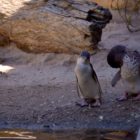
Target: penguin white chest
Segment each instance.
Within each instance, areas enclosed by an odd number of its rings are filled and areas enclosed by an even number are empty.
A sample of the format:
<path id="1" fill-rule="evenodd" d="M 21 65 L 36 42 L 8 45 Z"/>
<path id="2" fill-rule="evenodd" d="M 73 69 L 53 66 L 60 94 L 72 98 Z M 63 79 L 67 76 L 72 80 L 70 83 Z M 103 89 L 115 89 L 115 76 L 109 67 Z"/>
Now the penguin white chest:
<path id="1" fill-rule="evenodd" d="M 76 75 L 78 79 L 78 83 L 80 87 L 81 91 L 81 95 L 82 94 L 84 98 L 93 98 L 95 99 L 99 97 L 99 89 L 98 85 L 94 79 L 93 80 L 92 74 L 92 70 L 90 65 L 88 64 L 80 64 L 76 66 L 75 71 Z"/>
<path id="2" fill-rule="evenodd" d="M 76 68 L 76 72 L 75 70 L 77 76 L 79 80 L 79 82 L 81 82 L 85 83 L 89 81 L 89 79 L 92 79 L 91 75 L 92 77 L 91 73 L 92 75 L 92 71 L 89 65 L 86 65 L 82 64 L 80 65 Z"/>

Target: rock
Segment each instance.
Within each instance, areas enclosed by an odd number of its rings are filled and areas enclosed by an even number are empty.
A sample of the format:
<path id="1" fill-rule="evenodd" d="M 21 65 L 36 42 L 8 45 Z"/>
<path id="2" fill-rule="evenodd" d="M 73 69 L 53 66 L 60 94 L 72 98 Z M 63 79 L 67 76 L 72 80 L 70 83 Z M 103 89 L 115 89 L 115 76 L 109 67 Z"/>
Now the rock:
<path id="1" fill-rule="evenodd" d="M 5 46 L 9 44 L 10 42 L 9 37 L 7 37 L 3 35 L 0 34 L 0 46 Z"/>
<path id="2" fill-rule="evenodd" d="M 120 9 L 125 9 L 123 8 L 127 7 L 127 10 L 133 11 L 134 9 L 134 11 L 138 9 L 136 8 L 139 8 L 140 6 L 140 2 L 139 1 L 127 0 L 129 1 L 125 0 L 90 0 L 97 3 L 102 6 L 106 8 L 114 9 L 115 10 L 119 8 Z"/>
<path id="3" fill-rule="evenodd" d="M 105 118 L 103 116 L 99 116 L 99 120 L 101 121 Z"/>
<path id="4" fill-rule="evenodd" d="M 104 9 L 103 7 L 99 6 L 95 3 L 84 0 L 54 0 L 32 0 L 30 3 L 29 0 L 18 0 L 10 2 L 7 0 L 2 1 L 1 5 L 6 5 L 2 7 L 10 6 L 14 9 L 18 9 L 17 11 L 11 11 L 7 12 L 9 8 L 5 8 L 1 12 L 9 17 L 5 21 L 1 23 L 0 30 L 0 34 L 7 38 L 9 40 L 16 43 L 17 47 L 27 52 L 38 53 L 44 53 L 48 52 L 57 53 L 78 53 L 82 51 L 80 50 L 86 49 L 90 51 L 97 47 L 99 41 L 101 40 L 102 30 L 105 26 L 111 20 L 112 16 L 108 9 Z M 18 6 L 16 3 L 20 3 L 19 6 L 19 9 L 17 8 Z M 17 7 L 14 7 L 16 5 Z"/>

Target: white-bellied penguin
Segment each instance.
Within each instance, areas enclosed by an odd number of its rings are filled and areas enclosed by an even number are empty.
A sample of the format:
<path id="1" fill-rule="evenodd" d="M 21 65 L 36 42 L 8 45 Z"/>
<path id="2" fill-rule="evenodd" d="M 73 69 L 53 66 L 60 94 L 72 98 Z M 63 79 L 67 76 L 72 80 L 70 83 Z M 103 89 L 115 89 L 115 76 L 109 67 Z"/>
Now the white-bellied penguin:
<path id="1" fill-rule="evenodd" d="M 121 78 L 123 82 L 125 87 L 126 92 L 125 93 L 119 100 L 126 100 L 131 97 L 134 97 L 133 100 L 139 100 L 140 98 L 140 53 L 137 51 L 136 51 L 129 49 L 122 45 L 117 45 L 112 48 L 108 54 L 107 59 L 108 64 L 113 68 L 118 68 L 120 69 L 116 74 L 112 80 L 111 84 L 113 85 L 111 86 L 115 86 L 117 82 L 118 82 Z M 133 96 L 137 96 L 135 97 Z"/>
<path id="2" fill-rule="evenodd" d="M 81 102 L 77 102 L 77 105 L 80 105 L 81 107 L 86 106 L 94 107 L 95 106 L 100 106 L 101 104 L 101 96 L 102 92 L 98 78 L 95 72 L 91 63 L 90 62 L 90 55 L 88 51 L 82 51 L 80 55 L 77 60 L 77 63 L 75 67 L 75 72 L 77 83 L 77 91 L 79 96 L 83 98 L 82 99 Z"/>

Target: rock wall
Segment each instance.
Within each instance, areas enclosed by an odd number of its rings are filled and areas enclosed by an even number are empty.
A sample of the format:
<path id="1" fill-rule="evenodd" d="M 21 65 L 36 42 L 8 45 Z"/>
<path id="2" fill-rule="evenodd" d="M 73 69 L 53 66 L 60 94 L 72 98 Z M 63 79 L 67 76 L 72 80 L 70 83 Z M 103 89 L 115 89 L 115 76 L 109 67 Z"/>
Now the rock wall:
<path id="1" fill-rule="evenodd" d="M 17 47 L 27 52 L 40 53 L 50 52 L 63 53 L 78 53 L 82 51 L 80 50 L 86 49 L 90 51 L 97 47 L 98 42 L 101 40 L 102 30 L 106 25 L 111 20 L 112 16 L 109 10 L 103 8 L 94 3 L 83 0 L 52 0 L 15 0 L 17 1 L 11 0 L 12 1 L 6 0 L 1 0 L 0 11 L 0 41 L 1 41 L 0 45 L 4 45 L 10 42 L 16 43 Z"/>

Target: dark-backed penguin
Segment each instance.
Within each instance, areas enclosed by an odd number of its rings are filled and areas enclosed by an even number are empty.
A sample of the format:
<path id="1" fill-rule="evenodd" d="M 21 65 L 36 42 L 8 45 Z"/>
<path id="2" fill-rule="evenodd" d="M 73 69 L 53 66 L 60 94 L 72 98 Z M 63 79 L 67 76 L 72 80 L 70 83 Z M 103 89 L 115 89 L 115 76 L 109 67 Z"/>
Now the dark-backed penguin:
<path id="1" fill-rule="evenodd" d="M 118 100 L 126 100 L 134 95 L 135 95 L 134 100 L 139 100 L 140 98 L 140 53 L 137 51 L 136 51 L 129 49 L 122 45 L 118 45 L 114 47 L 113 47 L 110 51 L 107 56 L 107 61 L 109 65 L 113 68 L 118 68 L 120 69 L 116 74 L 112 80 L 111 84 L 113 85 L 111 86 L 115 86 L 117 82 L 118 82 L 121 78 L 125 86 L 126 90 L 125 94 Z"/>
<path id="2" fill-rule="evenodd" d="M 77 60 L 77 63 L 75 67 L 75 72 L 77 83 L 77 89 L 78 95 L 82 98 L 81 102 L 77 102 L 77 105 L 80 105 L 81 107 L 86 106 L 94 107 L 95 106 L 100 106 L 101 104 L 101 97 L 102 91 L 96 74 L 91 63 L 90 62 L 90 56 L 89 52 L 85 51 L 82 51 L 80 55 Z"/>

